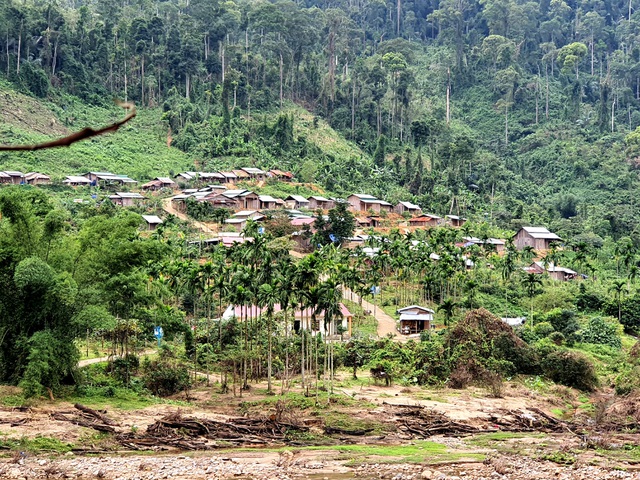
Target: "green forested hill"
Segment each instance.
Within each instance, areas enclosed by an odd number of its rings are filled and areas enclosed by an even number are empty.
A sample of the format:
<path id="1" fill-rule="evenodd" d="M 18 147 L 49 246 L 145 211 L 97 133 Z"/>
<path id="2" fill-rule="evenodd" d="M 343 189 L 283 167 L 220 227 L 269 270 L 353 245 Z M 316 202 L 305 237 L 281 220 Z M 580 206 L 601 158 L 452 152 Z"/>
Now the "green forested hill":
<path id="1" fill-rule="evenodd" d="M 633 2 L 474 0 L 326 2 L 171 0 L 156 3 L 93 1 L 68 2 L 8 1 L 0 5 L 0 70 L 7 83 L 1 85 L 3 95 L 16 95 L 15 90 L 36 99 L 56 116 L 59 126 L 70 130 L 115 119 L 121 113 L 111 106 L 111 97 L 128 98 L 141 107 L 138 119 L 115 136 L 97 139 L 61 152 L 0 156 L 3 165 L 26 169 L 45 169 L 63 173 L 92 168 L 112 169 L 142 178 L 191 167 L 195 159 L 205 169 L 251 164 L 291 169 L 304 181 L 316 181 L 337 194 L 366 190 L 391 200 L 412 199 L 436 213 L 457 212 L 513 229 L 522 223 L 544 223 L 564 235 L 634 236 L 638 224 L 636 160 L 640 151 L 640 46 L 637 41 L 640 22 Z M 36 139 L 39 129 L 5 121 L 1 135 L 7 143 Z M 170 130 L 173 148 L 165 147 Z"/>

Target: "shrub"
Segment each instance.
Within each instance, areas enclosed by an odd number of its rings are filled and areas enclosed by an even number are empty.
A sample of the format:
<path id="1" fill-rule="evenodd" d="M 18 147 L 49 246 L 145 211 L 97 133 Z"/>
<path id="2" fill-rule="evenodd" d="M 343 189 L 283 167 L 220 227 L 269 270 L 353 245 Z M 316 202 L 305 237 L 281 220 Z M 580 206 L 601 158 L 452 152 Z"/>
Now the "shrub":
<path id="1" fill-rule="evenodd" d="M 548 338 L 555 344 L 559 346 L 563 344 L 565 341 L 565 337 L 563 333 L 557 331 L 550 334 Z"/>
<path id="2" fill-rule="evenodd" d="M 579 330 L 580 326 L 575 318 L 575 312 L 571 310 L 554 309 L 546 315 L 545 321 L 550 323 L 553 327 L 554 330 L 562 333 L 566 336 Z"/>
<path id="3" fill-rule="evenodd" d="M 145 360 L 143 367 L 143 381 L 146 388 L 150 390 L 153 394 L 162 397 L 169 396 L 189 388 L 191 384 L 189 373 L 185 365 L 160 361 L 153 361 Z"/>
<path id="4" fill-rule="evenodd" d="M 551 353 L 544 358 L 542 362 L 542 368 L 545 375 L 555 382 L 585 391 L 593 391 L 598 385 L 598 381 L 593 364 L 583 355 L 575 352 L 567 351 L 557 351 Z"/>
<path id="5" fill-rule="evenodd" d="M 589 343 L 607 345 L 616 348 L 621 348 L 621 339 L 618 333 L 616 325 L 607 322 L 600 317 L 594 317 L 589 320 L 588 325 L 581 331 L 584 343 Z"/>
<path id="6" fill-rule="evenodd" d="M 535 335 L 540 338 L 544 338 L 550 335 L 555 330 L 551 323 L 547 322 L 543 322 L 536 324 L 533 328 Z"/>

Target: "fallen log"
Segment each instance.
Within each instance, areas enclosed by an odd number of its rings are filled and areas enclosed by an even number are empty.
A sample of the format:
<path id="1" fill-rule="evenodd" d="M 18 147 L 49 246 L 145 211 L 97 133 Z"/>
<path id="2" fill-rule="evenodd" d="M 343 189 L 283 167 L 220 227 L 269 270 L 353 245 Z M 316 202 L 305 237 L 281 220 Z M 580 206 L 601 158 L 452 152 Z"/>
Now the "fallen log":
<path id="1" fill-rule="evenodd" d="M 83 405 L 77 403 L 73 406 L 79 410 L 94 417 L 102 422 L 102 423 L 107 425 L 118 426 L 118 423 L 112 420 L 105 415 L 95 410 Z"/>
<path id="2" fill-rule="evenodd" d="M 344 429 L 336 427 L 325 426 L 324 429 L 325 433 L 330 435 L 333 434 L 338 434 L 354 436 L 363 436 L 373 431 L 373 428 L 363 429 L 354 429 L 356 430 L 348 429 Z"/>
<path id="3" fill-rule="evenodd" d="M 94 429 L 102 432 L 109 433 L 114 433 L 116 432 L 115 428 L 109 425 L 101 424 L 87 421 L 77 417 L 68 417 L 62 414 L 54 413 L 50 416 L 56 420 L 61 421 L 65 421 L 81 426 Z"/>

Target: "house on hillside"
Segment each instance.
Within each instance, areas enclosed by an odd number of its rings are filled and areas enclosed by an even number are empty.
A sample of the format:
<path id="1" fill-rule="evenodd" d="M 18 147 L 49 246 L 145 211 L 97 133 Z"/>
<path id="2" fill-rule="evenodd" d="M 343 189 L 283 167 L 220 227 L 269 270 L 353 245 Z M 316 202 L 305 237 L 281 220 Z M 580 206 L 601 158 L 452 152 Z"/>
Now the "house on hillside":
<path id="1" fill-rule="evenodd" d="M 255 210 L 244 210 L 237 213 L 230 218 L 225 220 L 225 224 L 235 227 L 237 232 L 242 232 L 246 226 L 249 220 L 257 222 L 264 220 L 265 216 L 259 212 Z"/>
<path id="2" fill-rule="evenodd" d="M 155 215 L 142 215 L 143 220 L 145 221 L 147 225 L 147 229 L 151 231 L 156 230 L 156 229 L 159 225 L 163 223 L 162 219 L 161 218 Z"/>
<path id="3" fill-rule="evenodd" d="M 285 203 L 291 208 L 295 209 L 304 208 L 308 208 L 311 202 L 302 196 L 298 195 L 290 195 L 285 199 Z"/>
<path id="4" fill-rule="evenodd" d="M 273 169 L 268 172 L 267 175 L 269 178 L 273 178 L 283 182 L 290 182 L 292 181 L 294 176 L 291 172 L 278 170 L 277 169 Z"/>
<path id="5" fill-rule="evenodd" d="M 394 207 L 394 211 L 399 214 L 409 213 L 412 215 L 420 215 L 422 212 L 421 207 L 415 204 L 408 202 L 401 201 Z"/>
<path id="6" fill-rule="evenodd" d="M 492 245 L 495 250 L 495 252 L 500 253 L 505 250 L 505 241 L 500 239 L 490 238 L 483 240 L 479 238 L 475 237 L 463 237 L 464 242 L 463 246 L 467 247 L 473 245 L 483 246 L 486 245 Z"/>
<path id="7" fill-rule="evenodd" d="M 177 188 L 177 183 L 167 177 L 157 177 L 149 182 L 142 185 L 141 188 L 142 190 L 153 191 L 157 191 L 163 188 L 167 188 L 172 189 Z"/>
<path id="8" fill-rule="evenodd" d="M 115 204 L 122 207 L 128 207 L 138 205 L 146 198 L 141 195 L 142 194 L 136 193 L 122 192 L 118 192 L 114 195 L 110 195 L 108 198 Z"/>
<path id="9" fill-rule="evenodd" d="M 452 227 L 460 227 L 466 223 L 467 219 L 456 215 L 445 215 L 446 223 Z"/>
<path id="10" fill-rule="evenodd" d="M 243 170 L 232 170 L 232 174 L 233 172 L 237 177 L 238 181 L 245 181 L 250 179 L 251 178 L 250 174 L 246 172 Z"/>
<path id="11" fill-rule="evenodd" d="M 353 194 L 346 198 L 350 206 L 350 210 L 355 213 L 367 212 L 371 210 L 376 213 L 384 212 L 391 212 L 393 209 L 393 205 L 385 201 L 376 198 L 367 194 Z"/>
<path id="12" fill-rule="evenodd" d="M 335 202 L 324 197 L 316 195 L 306 198 L 309 202 L 308 208 L 313 209 L 319 209 L 328 210 L 334 208 Z"/>
<path id="13" fill-rule="evenodd" d="M 234 190 L 228 190 L 220 194 L 237 202 L 235 208 L 247 210 L 256 210 L 260 208 L 260 201 L 259 196 L 255 193 L 248 190 L 240 189 Z"/>
<path id="14" fill-rule="evenodd" d="M 35 172 L 30 172 L 24 175 L 24 179 L 25 183 L 34 185 L 50 184 L 51 180 L 50 176 L 41 173 Z"/>
<path id="15" fill-rule="evenodd" d="M 247 173 L 252 180 L 257 181 L 263 181 L 267 179 L 267 172 L 264 171 L 258 168 L 250 167 L 244 167 L 240 169 Z"/>
<path id="16" fill-rule="evenodd" d="M 426 330 L 430 330 L 432 326 L 434 310 L 429 308 L 416 305 L 413 305 L 396 310 L 400 317 L 400 333 L 407 335 L 412 334 L 416 334 Z"/>
<path id="17" fill-rule="evenodd" d="M 235 173 L 226 171 L 219 171 L 221 172 L 217 172 L 223 177 L 223 182 L 228 183 L 235 183 L 238 179 L 237 175 Z"/>
<path id="18" fill-rule="evenodd" d="M 525 246 L 529 246 L 539 251 L 542 250 L 547 250 L 551 248 L 551 243 L 562 241 L 560 237 L 554 233 L 543 227 L 522 227 L 516 234 L 514 238 L 514 244 L 518 250 L 523 250 Z"/>
<path id="19" fill-rule="evenodd" d="M 282 201 L 271 196 L 267 195 L 259 195 L 259 205 L 260 203 L 259 209 L 263 209 L 266 210 L 278 208 Z"/>
<path id="20" fill-rule="evenodd" d="M 550 263 L 545 266 L 544 262 L 540 261 L 536 261 L 529 266 L 522 268 L 526 273 L 541 274 L 546 272 L 552 280 L 565 281 L 573 280 L 577 278 L 581 278 L 577 272 L 565 267 L 558 266 L 553 263 Z"/>
<path id="21" fill-rule="evenodd" d="M 419 216 L 408 219 L 409 226 L 414 227 L 434 227 L 438 226 L 442 224 L 442 218 L 436 215 L 432 214 L 423 214 Z"/>
<path id="22" fill-rule="evenodd" d="M 62 183 L 69 186 L 87 186 L 91 185 L 91 180 L 83 176 L 66 176 L 65 181 L 64 179 Z"/>
<path id="23" fill-rule="evenodd" d="M 0 183 L 7 184 L 20 184 L 24 182 L 24 177 L 25 177 L 23 173 L 18 171 L 2 171 L 0 174 Z"/>
<path id="24" fill-rule="evenodd" d="M 108 172 L 87 172 L 84 176 L 90 180 L 92 185 L 117 185 L 122 186 L 127 185 L 131 185 L 139 183 L 125 175 L 118 175 Z"/>

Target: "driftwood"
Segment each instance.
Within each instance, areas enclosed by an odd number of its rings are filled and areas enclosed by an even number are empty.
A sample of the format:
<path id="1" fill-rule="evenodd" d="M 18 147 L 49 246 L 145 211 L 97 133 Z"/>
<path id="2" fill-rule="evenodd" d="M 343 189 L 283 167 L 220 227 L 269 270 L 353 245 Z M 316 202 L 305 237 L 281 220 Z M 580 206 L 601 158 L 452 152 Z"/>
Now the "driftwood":
<path id="1" fill-rule="evenodd" d="M 123 125 L 136 116 L 136 109 L 134 104 L 129 102 L 122 102 L 115 99 L 115 103 L 119 106 L 130 111 L 123 119 L 112 124 L 99 129 L 95 129 L 88 127 L 65 137 L 51 141 L 30 145 L 19 145 L 15 146 L 7 145 L 0 145 L 0 151 L 30 151 L 60 147 L 67 147 L 79 141 L 111 132 L 115 132 Z M 50 389 L 47 389 L 52 401 L 53 395 Z"/>
<path id="2" fill-rule="evenodd" d="M 104 424 L 108 425 L 117 426 L 120 424 L 112 420 L 104 414 L 100 412 L 83 405 L 77 403 L 73 405 L 77 409 L 99 420 Z"/>
<path id="3" fill-rule="evenodd" d="M 363 429 L 358 429 L 354 430 L 335 427 L 326 426 L 324 429 L 325 433 L 330 435 L 333 434 L 337 434 L 355 436 L 363 436 L 373 431 L 373 428 Z"/>
<path id="4" fill-rule="evenodd" d="M 455 421 L 443 414 L 421 406 L 405 405 L 396 405 L 386 404 L 388 409 L 392 409 L 397 418 L 398 428 L 403 431 L 417 437 L 426 438 L 435 435 L 460 435 L 501 431 L 518 432 L 557 432 L 567 430 L 568 426 L 563 422 L 535 408 L 530 408 L 528 412 L 517 410 L 501 410 L 489 416 L 491 425 L 482 427 L 461 421 Z"/>
<path id="5" fill-rule="evenodd" d="M 118 437 L 119 442 L 125 447 L 133 449 L 154 449 L 167 447 L 188 450 L 203 450 L 223 447 L 249 445 L 282 444 L 287 443 L 286 434 L 290 431 L 308 431 L 308 427 L 288 422 L 282 422 L 272 418 L 232 418 L 226 421 L 185 417 L 178 413 L 174 413 L 160 419 L 148 426 L 144 434 L 123 434 Z"/>
<path id="6" fill-rule="evenodd" d="M 81 426 L 94 429 L 102 432 L 111 433 L 115 433 L 116 431 L 114 427 L 110 425 L 102 424 L 87 420 L 79 416 L 70 417 L 65 415 L 61 413 L 53 413 L 52 418 L 59 421 L 65 421 Z"/>

